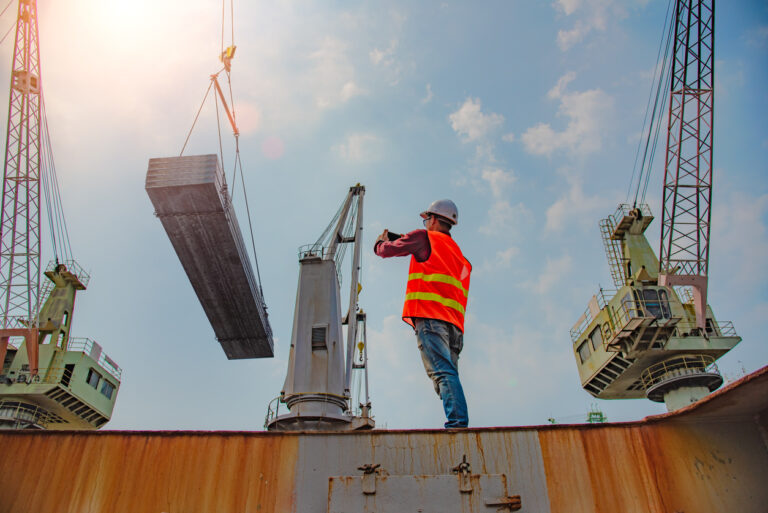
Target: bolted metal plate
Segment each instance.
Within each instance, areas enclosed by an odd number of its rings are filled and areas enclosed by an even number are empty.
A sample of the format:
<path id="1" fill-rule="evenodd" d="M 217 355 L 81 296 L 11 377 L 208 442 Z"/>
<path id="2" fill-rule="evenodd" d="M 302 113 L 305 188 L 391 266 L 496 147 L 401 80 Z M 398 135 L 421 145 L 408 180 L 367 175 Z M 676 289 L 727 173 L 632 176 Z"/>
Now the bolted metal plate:
<path id="1" fill-rule="evenodd" d="M 342 476 L 329 478 L 328 513 L 442 513 L 459 510 L 463 513 L 481 513 L 518 510 L 515 499 L 507 496 L 506 476 L 502 474 L 473 474 L 468 477 L 472 487 L 462 486 L 462 475 L 388 475 Z"/>

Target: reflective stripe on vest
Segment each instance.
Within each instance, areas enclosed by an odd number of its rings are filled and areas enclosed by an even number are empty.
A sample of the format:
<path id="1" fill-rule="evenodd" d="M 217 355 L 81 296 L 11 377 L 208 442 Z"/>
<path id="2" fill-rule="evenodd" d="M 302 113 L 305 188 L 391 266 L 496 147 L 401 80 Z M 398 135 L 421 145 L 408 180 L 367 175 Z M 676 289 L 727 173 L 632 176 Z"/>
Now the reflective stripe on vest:
<path id="1" fill-rule="evenodd" d="M 458 288 L 463 292 L 464 296 L 468 296 L 468 291 L 463 286 L 461 282 L 457 279 L 449 275 L 443 274 L 433 274 L 415 273 L 411 273 L 408 278 L 409 280 L 420 279 L 426 281 L 432 281 L 444 283 L 452 285 Z"/>
<path id="2" fill-rule="evenodd" d="M 419 262 L 412 256 L 409 272 L 403 315 L 403 320 L 412 325 L 412 318 L 426 318 L 442 320 L 454 324 L 463 332 L 464 318 L 467 301 L 471 269 L 471 265 L 464 257 L 459 247 L 449 235 L 438 232 L 428 231 L 431 250 L 430 256 L 425 262 Z"/>
<path id="3" fill-rule="evenodd" d="M 443 305 L 458 311 L 463 315 L 465 312 L 465 308 L 458 301 L 440 296 L 439 294 L 426 292 L 414 292 L 406 294 L 406 300 L 422 300 L 435 301 Z"/>

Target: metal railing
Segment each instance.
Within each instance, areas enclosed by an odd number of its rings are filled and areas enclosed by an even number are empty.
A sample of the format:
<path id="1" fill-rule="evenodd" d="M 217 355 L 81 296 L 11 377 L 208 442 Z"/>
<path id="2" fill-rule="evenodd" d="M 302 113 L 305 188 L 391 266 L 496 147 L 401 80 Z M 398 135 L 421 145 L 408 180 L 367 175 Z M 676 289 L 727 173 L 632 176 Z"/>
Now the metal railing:
<path id="1" fill-rule="evenodd" d="M 50 423 L 60 423 L 64 422 L 62 418 L 49 412 L 40 406 L 23 403 L 18 401 L 0 400 L 0 423 L 12 423 L 14 428 L 26 428 L 33 426 L 45 429 Z"/>
<path id="2" fill-rule="evenodd" d="M 66 267 L 67 271 L 75 275 L 86 288 L 90 279 L 90 274 L 83 269 L 75 260 L 66 260 L 62 262 L 57 262 L 54 260 L 49 262 L 46 268 L 46 272 L 54 271 L 57 265 L 62 264 Z"/>
<path id="3" fill-rule="evenodd" d="M 588 306 L 587 308 L 571 329 L 570 334 L 572 342 L 576 342 L 593 321 L 592 309 Z M 610 301 L 616 294 L 616 290 L 601 289 L 593 296 L 597 302 L 597 307 L 601 310 L 607 306 Z"/>
<path id="4" fill-rule="evenodd" d="M 668 379 L 679 376 L 688 376 L 708 373 L 715 374 L 719 374 L 719 370 L 716 366 L 714 357 L 707 355 L 682 355 L 654 364 L 643 371 L 641 375 L 641 379 L 643 386 L 646 390 L 655 385 Z"/>
<path id="5" fill-rule="evenodd" d="M 272 420 L 278 416 L 279 412 L 279 407 L 281 403 L 285 404 L 281 397 L 283 396 L 279 396 L 270 401 L 268 405 L 267 413 L 265 417 L 264 428 L 267 429 L 268 425 Z"/>
<path id="6" fill-rule="evenodd" d="M 628 204 L 620 204 L 615 211 L 609 218 L 611 218 L 615 226 L 619 224 L 624 217 L 629 215 L 630 211 L 634 210 L 635 208 L 639 209 L 642 216 L 645 217 L 652 217 L 652 212 L 647 204 L 643 203 L 636 207 L 634 207 Z"/>
<path id="7" fill-rule="evenodd" d="M 314 243 L 316 244 L 308 244 L 300 246 L 298 250 L 298 256 L 300 260 L 304 258 L 313 257 L 317 257 L 323 259 L 326 255 L 327 248 L 322 245 Z"/>
<path id="8" fill-rule="evenodd" d="M 671 318 L 671 311 L 669 299 L 664 291 L 659 292 L 655 289 L 644 289 L 639 291 L 634 289 L 628 292 L 617 306 L 608 308 L 609 320 L 609 325 L 611 329 L 611 335 L 618 333 L 634 318 L 646 318 L 667 319 Z M 594 320 L 591 312 L 594 307 L 588 308 L 571 331 L 572 342 L 576 342 Z M 602 311 L 615 296 L 616 291 L 608 291 L 601 289 L 599 293 L 594 296 L 597 300 L 597 304 Z M 647 295 L 653 291 L 653 297 L 640 297 L 640 293 Z M 604 337 L 607 341 L 609 337 Z"/>
<path id="9" fill-rule="evenodd" d="M 79 337 L 78 338 L 70 337 L 67 349 L 69 351 L 81 351 L 95 358 L 100 366 L 106 370 L 112 376 L 119 381 L 121 380 L 122 370 L 114 361 L 101 350 L 101 346 L 92 339 Z M 94 344 L 98 345 L 98 349 L 94 352 Z"/>
<path id="10" fill-rule="evenodd" d="M 708 318 L 705 330 L 706 336 L 725 337 L 733 337 L 738 336 L 732 321 L 718 321 Z M 680 321 L 676 327 L 674 334 L 675 337 L 696 336 L 702 336 L 701 331 L 697 326 L 695 321 Z"/>

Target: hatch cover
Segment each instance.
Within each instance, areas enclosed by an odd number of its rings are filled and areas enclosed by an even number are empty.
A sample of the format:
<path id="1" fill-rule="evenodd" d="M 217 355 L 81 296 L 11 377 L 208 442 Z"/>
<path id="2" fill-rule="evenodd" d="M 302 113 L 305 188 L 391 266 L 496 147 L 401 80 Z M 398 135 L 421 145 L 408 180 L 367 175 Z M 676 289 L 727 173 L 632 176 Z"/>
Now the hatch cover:
<path id="1" fill-rule="evenodd" d="M 520 496 L 507 496 L 506 476 L 502 474 L 438 475 L 389 475 L 376 473 L 362 476 L 342 476 L 329 478 L 328 513 L 444 513 L 452 511 L 460 511 L 464 513 L 482 513 L 516 511 L 520 509 Z"/>

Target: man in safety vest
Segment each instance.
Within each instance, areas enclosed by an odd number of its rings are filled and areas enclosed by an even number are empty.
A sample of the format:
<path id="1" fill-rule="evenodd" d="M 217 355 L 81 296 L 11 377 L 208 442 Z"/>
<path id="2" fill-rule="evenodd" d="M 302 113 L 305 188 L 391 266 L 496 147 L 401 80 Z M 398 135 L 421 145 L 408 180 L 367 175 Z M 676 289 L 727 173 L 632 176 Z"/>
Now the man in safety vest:
<path id="1" fill-rule="evenodd" d="M 458 358 L 463 346 L 464 319 L 470 281 L 471 265 L 450 235 L 450 228 L 458 222 L 457 206 L 450 200 L 444 199 L 433 202 L 427 210 L 421 213 L 426 230 L 416 230 L 396 238 L 386 230 L 378 237 L 374 249 L 375 254 L 384 258 L 410 255 L 411 259 L 402 318 L 414 328 L 425 369 L 434 383 L 435 389 L 442 400 L 447 420 L 444 427 L 466 427 L 468 423 L 467 405 L 458 373 Z"/>

